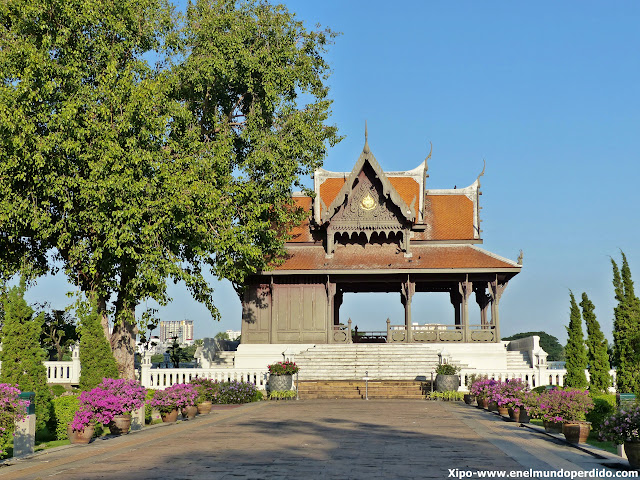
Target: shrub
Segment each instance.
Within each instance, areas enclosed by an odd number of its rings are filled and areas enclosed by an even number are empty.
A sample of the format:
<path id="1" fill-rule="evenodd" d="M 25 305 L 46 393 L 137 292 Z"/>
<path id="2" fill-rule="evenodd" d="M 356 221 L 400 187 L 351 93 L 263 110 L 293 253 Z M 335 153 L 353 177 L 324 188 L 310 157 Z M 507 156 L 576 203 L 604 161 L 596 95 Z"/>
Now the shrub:
<path id="1" fill-rule="evenodd" d="M 256 395 L 257 389 L 254 383 L 233 381 L 230 382 L 219 383 L 219 390 L 216 399 L 216 403 L 221 404 L 239 404 L 252 402 Z"/>
<path id="2" fill-rule="evenodd" d="M 50 389 L 51 392 L 54 397 L 58 397 L 63 395 L 67 392 L 66 388 L 62 385 L 52 385 L 51 384 Z"/>
<path id="3" fill-rule="evenodd" d="M 635 406 L 627 409 L 622 409 L 612 416 L 606 419 L 600 427 L 600 439 L 604 441 L 611 441 L 616 444 L 622 444 L 625 442 L 640 442 L 640 405 Z"/>
<path id="4" fill-rule="evenodd" d="M 56 439 L 63 440 L 68 438 L 67 431 L 67 425 L 72 422 L 75 414 L 79 407 L 78 396 L 73 394 L 72 394 L 55 397 L 52 402 L 53 404 L 55 423 L 56 421 L 55 432 Z"/>
<path id="5" fill-rule="evenodd" d="M 464 392 L 454 391 L 449 391 L 439 392 L 435 391 L 431 392 L 427 395 L 427 399 L 431 400 L 454 401 L 460 401 L 464 399 Z"/>
<path id="6" fill-rule="evenodd" d="M 586 420 L 592 423 L 593 430 L 599 431 L 600 427 L 606 419 L 614 415 L 616 411 L 616 396 L 613 394 L 608 394 L 604 395 L 592 395 L 594 407 L 586 416 Z"/>
<path id="7" fill-rule="evenodd" d="M 206 402 L 204 401 L 214 402 L 219 389 L 219 384 L 215 381 L 205 378 L 195 378 L 190 381 L 190 385 L 194 385 L 198 393 L 197 403 Z"/>
<path id="8" fill-rule="evenodd" d="M 269 393 L 269 399 L 291 399 L 296 398 L 297 394 L 298 393 L 294 390 L 288 390 L 284 391 L 273 391 Z M 261 392 L 256 392 L 259 393 Z"/>
<path id="9" fill-rule="evenodd" d="M 194 406 L 198 395 L 197 391 L 194 385 L 188 384 L 175 384 L 163 390 L 156 390 L 153 395 L 152 399 L 149 401 L 149 405 L 163 413 L 169 413 L 176 409 L 181 409 L 187 406 Z"/>
<path id="10" fill-rule="evenodd" d="M 587 414 L 593 407 L 593 401 L 587 391 L 579 390 L 550 390 L 543 393 L 539 396 L 539 403 L 542 419 L 552 422 L 581 421 L 585 420 Z"/>
<path id="11" fill-rule="evenodd" d="M 153 408 L 150 404 L 149 402 L 153 399 L 154 394 L 156 390 L 151 389 L 147 389 L 146 391 L 145 400 L 145 424 L 149 424 L 152 423 L 152 412 Z"/>
<path id="12" fill-rule="evenodd" d="M 278 362 L 272 365 L 268 365 L 269 373 L 273 375 L 291 375 L 295 374 L 299 371 L 299 367 L 293 362 L 286 361 L 284 362 Z"/>
<path id="13" fill-rule="evenodd" d="M 460 368 L 450 364 L 439 364 L 436 369 L 436 374 L 445 375 L 456 375 L 460 370 Z"/>
<path id="14" fill-rule="evenodd" d="M 79 383 L 81 390 L 86 391 L 90 390 L 99 385 L 104 377 L 113 378 L 118 378 L 118 370 L 109 343 L 105 337 L 103 328 L 100 321 L 99 315 L 95 306 L 91 307 L 82 306 L 78 311 L 78 316 L 80 320 L 79 335 L 80 333 L 80 360 L 82 367 L 80 373 L 80 378 Z"/>

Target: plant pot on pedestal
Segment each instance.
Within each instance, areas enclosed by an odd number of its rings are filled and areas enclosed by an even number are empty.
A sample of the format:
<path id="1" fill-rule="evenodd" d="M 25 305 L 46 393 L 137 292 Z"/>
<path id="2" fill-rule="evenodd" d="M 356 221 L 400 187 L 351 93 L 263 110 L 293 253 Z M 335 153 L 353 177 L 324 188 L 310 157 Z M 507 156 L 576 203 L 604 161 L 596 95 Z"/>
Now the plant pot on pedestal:
<path id="1" fill-rule="evenodd" d="M 581 443 L 586 443 L 591 427 L 591 422 L 581 421 L 569 421 L 564 423 L 562 427 L 562 432 L 568 442 L 576 444 Z"/>
<path id="2" fill-rule="evenodd" d="M 111 434 L 116 435 L 128 434 L 129 433 L 132 420 L 131 414 L 124 414 L 115 416 L 112 421 L 107 424 Z"/>
<path id="3" fill-rule="evenodd" d="M 291 390 L 293 385 L 293 375 L 279 375 L 269 374 L 269 390 L 273 392 L 274 391 L 284 391 Z"/>
<path id="4" fill-rule="evenodd" d="M 73 429 L 69 424 L 67 427 L 67 432 L 70 443 L 75 444 L 88 444 L 93 436 L 94 432 L 94 425 L 89 425 L 84 428 L 84 430 L 77 431 Z"/>
<path id="5" fill-rule="evenodd" d="M 182 409 L 182 415 L 183 419 L 192 420 L 190 419 L 196 418 L 195 417 L 198 412 L 197 406 L 193 405 L 191 406 L 187 406 Z"/>
<path id="6" fill-rule="evenodd" d="M 197 412 L 202 415 L 204 414 L 208 414 L 211 412 L 212 406 L 212 402 L 208 401 L 204 401 L 206 402 L 201 402 L 197 404 Z"/>
<path id="7" fill-rule="evenodd" d="M 624 447 L 625 453 L 629 462 L 630 466 L 635 469 L 640 469 L 640 441 L 624 441 Z"/>
<path id="8" fill-rule="evenodd" d="M 163 422 L 168 423 L 176 422 L 177 420 L 178 415 L 178 411 L 179 410 L 175 409 L 173 410 L 165 413 L 161 412 L 161 417 Z"/>

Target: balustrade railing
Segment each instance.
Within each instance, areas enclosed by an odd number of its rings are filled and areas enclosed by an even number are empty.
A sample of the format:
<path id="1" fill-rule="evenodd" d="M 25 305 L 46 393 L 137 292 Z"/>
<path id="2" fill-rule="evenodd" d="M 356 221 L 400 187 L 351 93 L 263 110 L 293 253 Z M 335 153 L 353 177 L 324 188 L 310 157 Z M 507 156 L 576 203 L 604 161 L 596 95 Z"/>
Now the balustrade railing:
<path id="1" fill-rule="evenodd" d="M 444 324 L 411 325 L 411 341 L 421 343 L 452 342 L 497 342 L 494 325 L 480 324 L 472 324 L 465 327 L 461 325 Z M 407 342 L 407 327 L 404 325 L 391 325 L 390 320 L 387 318 L 387 343 Z"/>
<path id="2" fill-rule="evenodd" d="M 143 365 L 140 372 L 140 382 L 145 388 L 158 389 L 162 389 L 180 383 L 187 383 L 196 378 L 205 378 L 220 382 L 237 381 L 254 383 L 260 389 L 264 389 L 268 379 L 268 370 L 251 369 L 221 368 L 214 368 L 204 369 L 200 368 L 176 369 L 169 368 L 157 369 L 147 368 Z"/>

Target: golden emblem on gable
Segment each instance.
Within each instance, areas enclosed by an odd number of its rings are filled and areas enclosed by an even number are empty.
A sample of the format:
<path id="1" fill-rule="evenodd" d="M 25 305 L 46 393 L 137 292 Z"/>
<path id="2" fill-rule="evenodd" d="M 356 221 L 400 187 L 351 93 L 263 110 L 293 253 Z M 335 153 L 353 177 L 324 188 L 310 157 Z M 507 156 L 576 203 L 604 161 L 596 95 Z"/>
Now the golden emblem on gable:
<path id="1" fill-rule="evenodd" d="M 376 207 L 376 203 L 374 199 L 369 192 L 367 195 L 361 199 L 360 205 L 362 209 L 367 211 L 372 210 Z"/>

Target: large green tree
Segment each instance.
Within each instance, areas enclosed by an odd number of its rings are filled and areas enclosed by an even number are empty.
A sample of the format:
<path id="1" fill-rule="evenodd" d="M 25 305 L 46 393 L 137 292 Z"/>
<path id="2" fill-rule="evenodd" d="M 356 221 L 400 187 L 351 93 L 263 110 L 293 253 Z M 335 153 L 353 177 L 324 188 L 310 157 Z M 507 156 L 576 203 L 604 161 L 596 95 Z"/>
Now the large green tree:
<path id="1" fill-rule="evenodd" d="M 26 288 L 22 278 L 20 284 L 9 289 L 2 296 L 4 320 L 0 334 L 0 342 L 2 346 L 0 353 L 1 368 L 0 373 L 0 383 L 17 384 L 21 391 L 30 391 L 36 393 L 36 415 L 37 429 L 41 430 L 46 426 L 51 414 L 51 395 L 47 385 L 47 373 L 43 363 L 45 359 L 45 352 L 42 348 L 39 341 L 44 320 L 44 313 L 36 315 L 34 310 L 25 302 L 24 295 Z"/>
<path id="2" fill-rule="evenodd" d="M 299 180 L 320 165 L 328 146 L 338 141 L 336 128 L 325 124 L 331 110 L 326 83 L 329 68 L 322 56 L 333 35 L 330 31 L 308 31 L 286 8 L 257 1 L 197 0 L 181 18 L 162 0 L 9 0 L 0 4 L 0 130 L 0 239 L 14 259 L 26 254 L 30 265 L 59 268 L 96 304 L 122 377 L 133 378 L 135 342 L 138 326 L 147 322 L 151 316 L 134 312 L 144 299 L 152 299 L 163 305 L 170 301 L 166 281 L 184 282 L 195 299 L 205 304 L 215 319 L 219 317 L 205 273 L 228 279 L 240 290 L 247 275 L 269 268 L 283 256 L 287 229 L 306 215 L 291 203 L 292 188 L 303 188 Z"/>
<path id="3" fill-rule="evenodd" d="M 622 266 L 620 270 L 615 261 L 611 259 L 613 270 L 613 282 L 616 299 L 618 303 L 614 309 L 613 350 L 613 362 L 616 366 L 616 385 L 619 392 L 626 393 L 634 392 L 640 396 L 640 301 L 635 294 L 630 268 L 625 254 L 621 251 L 622 259 Z"/>
<path id="4" fill-rule="evenodd" d="M 566 359 L 566 368 L 567 374 L 564 382 L 565 386 L 577 388 L 587 388 L 587 381 L 585 371 L 587 367 L 587 357 L 582 328 L 582 317 L 574 296 L 570 291 L 570 317 L 569 326 L 567 327 L 568 339 L 565 349 Z"/>
<path id="5" fill-rule="evenodd" d="M 55 310 L 45 313 L 44 321 L 40 341 L 42 346 L 48 353 L 49 360 L 53 360 L 62 361 L 65 354 L 69 353 L 70 348 L 78 339 L 75 319 L 67 312 L 63 310 Z"/>
<path id="6" fill-rule="evenodd" d="M 594 304 L 591 302 L 586 293 L 583 293 L 580 305 L 582 309 L 582 316 L 586 324 L 587 336 L 586 342 L 589 378 L 589 389 L 593 392 L 607 392 L 611 383 L 609 357 L 607 350 L 607 343 L 596 317 Z"/>

